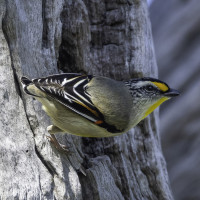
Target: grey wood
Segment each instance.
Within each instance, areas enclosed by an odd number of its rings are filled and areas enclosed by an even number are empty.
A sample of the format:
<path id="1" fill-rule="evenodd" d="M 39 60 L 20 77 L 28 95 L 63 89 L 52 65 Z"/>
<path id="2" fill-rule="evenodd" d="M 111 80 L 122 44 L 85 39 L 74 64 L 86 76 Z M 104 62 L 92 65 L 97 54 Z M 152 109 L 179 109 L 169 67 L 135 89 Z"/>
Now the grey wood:
<path id="1" fill-rule="evenodd" d="M 109 1 L 81 0 L 70 1 L 66 0 L 46 0 L 40 1 L 36 0 L 9 0 L 5 1 L 0 0 L 1 19 L 0 36 L 0 92 L 1 96 L 0 101 L 1 112 L 0 125 L 0 134 L 1 138 L 0 149 L 0 199 L 64 199 L 79 200 L 83 199 L 100 200 L 114 199 L 160 200 L 164 199 L 169 200 L 173 199 L 170 190 L 166 165 L 161 150 L 158 127 L 158 111 L 155 112 L 128 133 L 118 137 L 97 139 L 83 138 L 61 133 L 57 138 L 60 142 L 69 146 L 71 154 L 65 154 L 56 150 L 48 141 L 46 128 L 50 123 L 49 119 L 41 109 L 41 105 L 37 101 L 23 93 L 19 80 L 22 75 L 34 78 L 60 72 L 79 72 L 91 74 L 98 74 L 114 78 L 118 80 L 127 79 L 133 77 L 150 76 L 157 77 L 157 71 L 147 6 L 145 0 L 137 1 L 113 0 Z"/>

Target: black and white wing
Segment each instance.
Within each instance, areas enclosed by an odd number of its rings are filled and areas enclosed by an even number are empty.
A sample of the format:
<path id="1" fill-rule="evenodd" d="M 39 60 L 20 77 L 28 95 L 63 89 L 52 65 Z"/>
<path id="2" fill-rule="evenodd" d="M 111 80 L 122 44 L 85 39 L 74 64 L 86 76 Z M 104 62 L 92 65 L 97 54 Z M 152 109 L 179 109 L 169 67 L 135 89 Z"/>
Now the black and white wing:
<path id="1" fill-rule="evenodd" d="M 90 75 L 88 77 L 87 75 L 75 74 L 69 73 L 71 74 L 61 74 L 49 76 L 44 78 L 34 79 L 32 81 L 35 85 L 38 88 L 44 92 L 52 98 L 64 105 L 68 108 L 80 115 L 93 122 L 96 124 L 102 124 L 103 122 L 103 117 L 102 115 L 94 105 L 90 99 L 90 97 L 86 90 L 87 85 L 89 81 L 94 77 Z"/>

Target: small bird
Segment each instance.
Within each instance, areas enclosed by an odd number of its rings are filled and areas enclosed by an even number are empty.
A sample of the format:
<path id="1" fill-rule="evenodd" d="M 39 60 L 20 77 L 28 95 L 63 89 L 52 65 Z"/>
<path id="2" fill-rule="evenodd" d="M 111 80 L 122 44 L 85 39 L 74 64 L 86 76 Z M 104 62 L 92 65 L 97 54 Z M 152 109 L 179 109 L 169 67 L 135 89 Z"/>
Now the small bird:
<path id="1" fill-rule="evenodd" d="M 42 103 L 42 108 L 52 120 L 53 125 L 48 126 L 47 129 L 51 135 L 50 139 L 55 144 L 57 148 L 61 147 L 53 134 L 61 132 L 85 137 L 109 137 L 123 134 L 135 126 L 161 104 L 172 97 L 179 95 L 178 91 L 170 88 L 166 83 L 154 78 L 144 78 L 132 79 L 128 81 L 118 81 L 105 77 L 89 75 L 84 75 L 73 73 L 64 73 L 36 79 L 29 80 L 28 78 L 22 76 L 21 80 L 24 91 Z"/>

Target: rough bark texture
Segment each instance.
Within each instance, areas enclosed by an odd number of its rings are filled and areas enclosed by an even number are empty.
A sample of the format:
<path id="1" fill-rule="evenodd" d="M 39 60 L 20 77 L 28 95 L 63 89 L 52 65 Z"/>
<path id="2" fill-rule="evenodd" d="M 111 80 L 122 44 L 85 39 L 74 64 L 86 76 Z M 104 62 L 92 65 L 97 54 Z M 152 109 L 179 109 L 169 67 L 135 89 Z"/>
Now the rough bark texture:
<path id="1" fill-rule="evenodd" d="M 181 92 L 181 96 L 174 101 L 171 101 L 164 105 L 161 114 L 161 135 L 164 153 L 167 161 L 170 179 L 175 199 L 182 200 L 200 199 L 200 174 L 199 170 L 200 160 L 200 149 L 199 145 L 200 139 L 200 91 L 200 44 L 200 28 L 199 24 L 200 20 L 200 4 L 198 0 L 187 1 L 173 0 L 163 1 L 155 0 L 151 7 L 151 16 L 156 53 L 160 74 L 160 78 L 166 81 L 175 88 L 179 89 Z"/>
<path id="2" fill-rule="evenodd" d="M 19 78 L 24 75 L 34 78 L 56 73 L 60 70 L 67 72 L 81 72 L 91 74 L 98 74 L 111 77 L 119 80 L 143 76 L 157 76 L 157 69 L 152 42 L 151 30 L 148 15 L 146 0 L 111 0 L 107 1 L 87 0 L 83 1 L 79 0 L 45 0 L 41 1 L 37 0 L 5 0 L 0 0 L 0 19 L 1 23 L 0 30 L 0 105 L 1 109 L 0 128 L 1 141 L 0 146 L 0 199 L 70 199 L 121 200 L 125 199 L 150 200 L 172 199 L 165 162 L 161 150 L 158 132 L 158 112 L 153 113 L 142 122 L 136 128 L 121 136 L 103 139 L 96 139 L 82 138 L 65 134 L 57 136 L 60 142 L 68 145 L 72 153 L 67 155 L 56 150 L 49 142 L 46 137 L 47 133 L 46 128 L 50 123 L 49 119 L 41 109 L 41 105 L 32 98 L 24 94 L 19 83 Z M 85 170 L 86 176 L 82 175 Z"/>

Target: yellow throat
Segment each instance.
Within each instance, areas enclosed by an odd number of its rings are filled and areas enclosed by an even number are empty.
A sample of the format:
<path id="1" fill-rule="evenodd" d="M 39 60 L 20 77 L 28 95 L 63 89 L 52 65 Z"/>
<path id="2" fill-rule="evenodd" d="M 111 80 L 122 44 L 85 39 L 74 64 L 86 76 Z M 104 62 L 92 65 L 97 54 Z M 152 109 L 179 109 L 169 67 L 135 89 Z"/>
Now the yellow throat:
<path id="1" fill-rule="evenodd" d="M 160 99 L 155 103 L 151 106 L 150 107 L 145 113 L 144 117 L 143 118 L 143 119 L 147 116 L 152 112 L 160 105 L 165 101 L 171 98 L 168 97 L 163 97 Z"/>

